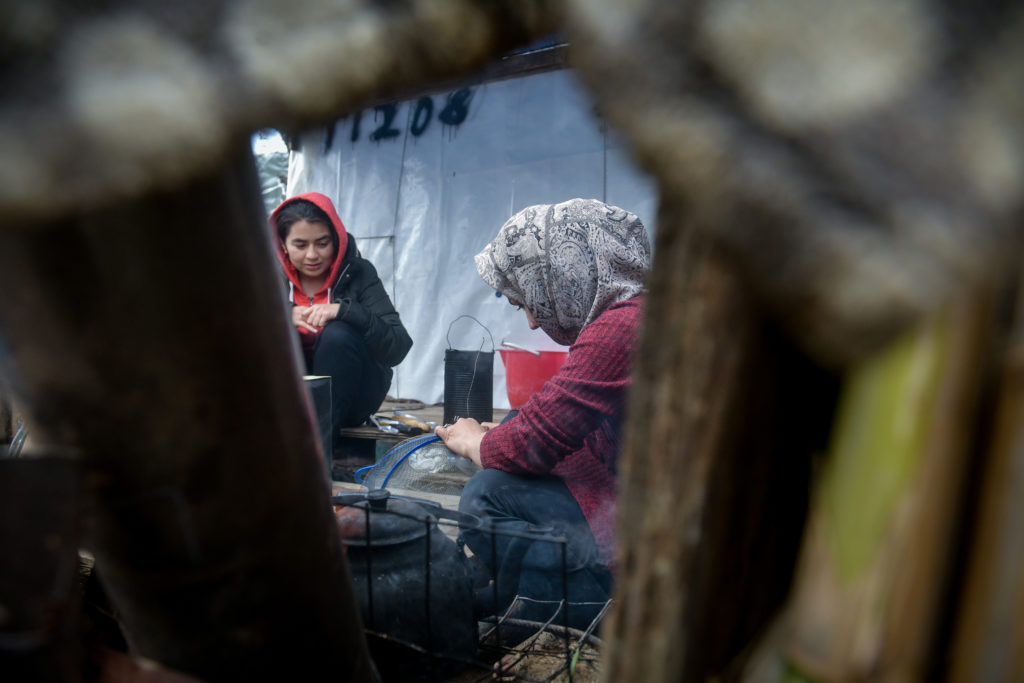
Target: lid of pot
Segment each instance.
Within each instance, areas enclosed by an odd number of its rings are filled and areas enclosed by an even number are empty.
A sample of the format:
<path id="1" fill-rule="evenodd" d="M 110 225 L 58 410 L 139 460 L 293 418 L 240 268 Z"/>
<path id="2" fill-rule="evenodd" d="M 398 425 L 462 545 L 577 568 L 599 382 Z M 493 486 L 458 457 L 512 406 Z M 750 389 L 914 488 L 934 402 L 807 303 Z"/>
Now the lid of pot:
<path id="1" fill-rule="evenodd" d="M 415 502 L 391 497 L 387 489 L 375 489 L 360 495 L 360 499 L 345 505 L 334 505 L 334 513 L 343 544 L 347 546 L 389 546 L 409 542 L 425 536 L 428 527 L 436 524 L 436 517 L 430 513 L 428 508 Z"/>

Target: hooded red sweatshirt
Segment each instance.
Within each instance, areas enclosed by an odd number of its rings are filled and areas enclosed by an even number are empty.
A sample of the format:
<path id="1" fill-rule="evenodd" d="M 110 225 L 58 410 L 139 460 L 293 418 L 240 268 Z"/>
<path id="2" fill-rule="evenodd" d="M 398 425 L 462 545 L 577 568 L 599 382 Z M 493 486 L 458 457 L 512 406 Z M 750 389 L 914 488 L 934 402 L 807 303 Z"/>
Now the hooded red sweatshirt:
<path id="1" fill-rule="evenodd" d="M 278 259 L 287 277 L 289 285 L 289 300 L 297 305 L 304 306 L 332 303 L 333 288 L 339 277 L 349 242 L 347 232 L 330 199 L 321 193 L 311 192 L 285 199 L 272 213 L 269 220 Z M 305 200 L 311 202 L 323 211 L 331 221 L 331 226 L 338 238 L 338 247 L 321 288 L 310 298 L 303 291 L 299 272 L 289 259 L 283 243 L 277 233 L 277 219 L 283 208 L 297 200 Z M 299 328 L 303 346 L 307 347 L 312 345 L 316 335 L 308 330 Z"/>

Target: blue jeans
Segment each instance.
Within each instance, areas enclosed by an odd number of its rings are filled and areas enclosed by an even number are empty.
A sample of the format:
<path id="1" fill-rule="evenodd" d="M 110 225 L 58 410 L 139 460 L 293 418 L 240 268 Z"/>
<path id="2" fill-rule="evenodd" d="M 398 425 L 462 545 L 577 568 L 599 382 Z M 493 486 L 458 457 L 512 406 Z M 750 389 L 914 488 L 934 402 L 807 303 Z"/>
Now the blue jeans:
<path id="1" fill-rule="evenodd" d="M 466 485 L 461 496 L 459 510 L 481 518 L 483 529 L 493 528 L 495 532 L 462 530 L 463 539 L 474 554 L 487 566 L 496 585 L 498 604 L 494 604 L 494 586 L 482 589 L 477 604 L 491 614 L 502 614 L 517 594 L 534 600 L 603 603 L 611 596 L 612 578 L 581 510 L 562 480 L 553 476 L 537 477 L 516 475 L 493 469 L 485 469 L 473 476 Z M 571 604 L 569 610 L 569 625 L 584 629 L 602 607 Z M 544 606 L 527 602 L 516 610 L 515 617 L 536 621 L 546 621 L 558 606 Z M 547 529 L 554 535 L 565 534 L 564 575 L 562 544 L 507 535 L 501 532 L 526 532 Z M 558 616 L 554 623 L 562 624 L 562 616 Z"/>
<path id="2" fill-rule="evenodd" d="M 387 394 L 393 374 L 392 369 L 376 361 L 370 354 L 362 334 L 345 322 L 336 320 L 328 323 L 318 335 L 311 352 L 306 358 L 307 371 L 311 374 L 331 376 L 332 382 L 332 424 L 335 435 L 340 428 L 357 426 L 365 422 L 368 416 L 379 408 Z"/>

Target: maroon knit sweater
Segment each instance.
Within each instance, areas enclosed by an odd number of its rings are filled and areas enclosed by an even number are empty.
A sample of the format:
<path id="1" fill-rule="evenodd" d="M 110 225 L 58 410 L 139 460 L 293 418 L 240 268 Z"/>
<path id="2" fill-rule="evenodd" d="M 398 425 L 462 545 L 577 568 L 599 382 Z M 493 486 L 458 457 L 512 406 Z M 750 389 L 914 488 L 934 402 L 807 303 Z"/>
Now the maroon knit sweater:
<path id="1" fill-rule="evenodd" d="M 614 526 L 617 460 L 620 428 L 623 420 L 627 393 L 631 380 L 632 360 L 641 319 L 643 295 L 613 305 L 584 328 L 573 345 L 562 368 L 520 410 L 518 415 L 487 433 L 481 443 L 482 466 L 525 475 L 553 474 L 562 479 L 580 507 L 609 567 L 614 568 Z"/>

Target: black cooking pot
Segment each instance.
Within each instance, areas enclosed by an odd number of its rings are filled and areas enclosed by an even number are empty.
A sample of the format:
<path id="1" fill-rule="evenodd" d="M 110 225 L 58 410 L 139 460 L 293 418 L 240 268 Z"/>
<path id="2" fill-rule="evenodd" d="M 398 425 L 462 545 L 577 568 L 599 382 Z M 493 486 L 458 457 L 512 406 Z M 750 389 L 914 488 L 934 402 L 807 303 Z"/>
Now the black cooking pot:
<path id="1" fill-rule="evenodd" d="M 455 520 L 462 528 L 479 527 L 480 521 L 471 515 L 445 509 L 431 501 L 392 495 L 384 488 L 361 493 L 333 496 L 336 520 L 346 551 L 363 620 L 381 675 L 394 680 L 411 680 L 411 670 L 423 671 L 423 659 L 412 648 L 405 652 L 389 651 L 405 642 L 424 649 L 434 665 L 470 661 L 477 650 L 477 626 L 473 608 L 473 571 L 463 548 L 445 534 L 438 524 L 439 519 Z"/>

